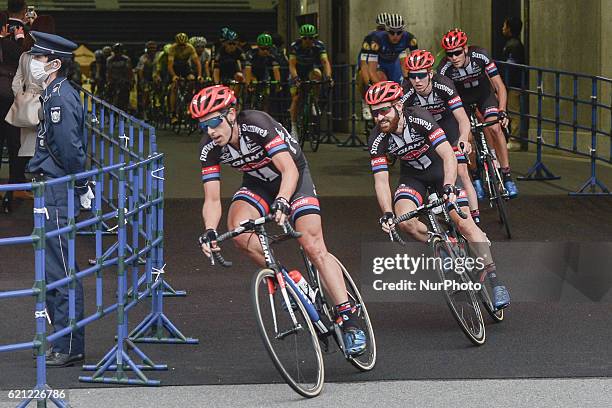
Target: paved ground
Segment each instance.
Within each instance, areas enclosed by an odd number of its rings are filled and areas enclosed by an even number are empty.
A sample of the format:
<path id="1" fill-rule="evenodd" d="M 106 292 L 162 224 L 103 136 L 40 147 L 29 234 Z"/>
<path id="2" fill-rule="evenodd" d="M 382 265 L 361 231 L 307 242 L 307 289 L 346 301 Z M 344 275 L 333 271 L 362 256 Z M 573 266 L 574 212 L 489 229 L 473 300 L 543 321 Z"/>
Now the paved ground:
<path id="1" fill-rule="evenodd" d="M 357 408 L 386 407 L 444 408 L 490 406 L 520 408 L 545 408 L 604 407 L 612 405 L 612 380 L 600 378 L 582 379 L 479 380 L 463 381 L 406 381 L 355 383 L 327 383 L 321 396 L 313 400 L 304 400 L 294 394 L 284 385 L 199 386 L 195 387 L 166 387 L 153 389 L 129 388 L 83 389 L 69 391 L 69 402 L 75 407 L 90 408 L 107 407 L 140 408 L 144 406 L 167 407 L 221 407 L 244 408 L 267 407 L 307 407 L 311 408 L 348 406 Z M 0 408 L 14 407 L 16 403 L 10 403 L 0 397 Z"/>

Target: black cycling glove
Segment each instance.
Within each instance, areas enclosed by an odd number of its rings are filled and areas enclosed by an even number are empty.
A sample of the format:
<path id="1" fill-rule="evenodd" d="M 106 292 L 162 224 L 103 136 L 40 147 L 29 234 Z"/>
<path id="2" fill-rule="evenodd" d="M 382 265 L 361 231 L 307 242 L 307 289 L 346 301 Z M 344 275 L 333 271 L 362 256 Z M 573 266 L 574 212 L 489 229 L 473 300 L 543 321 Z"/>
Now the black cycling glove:
<path id="1" fill-rule="evenodd" d="M 199 245 L 201 246 L 204 244 L 209 244 L 217 239 L 218 235 L 216 230 L 214 229 L 207 229 L 205 233 L 201 235 L 198 239 Z"/>
<path id="2" fill-rule="evenodd" d="M 291 211 L 291 207 L 288 201 L 288 200 L 283 197 L 277 197 L 274 201 L 271 207 L 271 210 L 273 214 L 277 211 L 281 211 L 284 215 L 289 215 Z"/>
<path id="3" fill-rule="evenodd" d="M 395 218 L 394 214 L 391 212 L 385 212 L 383 216 L 379 219 L 379 223 L 382 227 L 383 224 L 387 224 L 388 221 L 393 219 L 394 218 Z"/>

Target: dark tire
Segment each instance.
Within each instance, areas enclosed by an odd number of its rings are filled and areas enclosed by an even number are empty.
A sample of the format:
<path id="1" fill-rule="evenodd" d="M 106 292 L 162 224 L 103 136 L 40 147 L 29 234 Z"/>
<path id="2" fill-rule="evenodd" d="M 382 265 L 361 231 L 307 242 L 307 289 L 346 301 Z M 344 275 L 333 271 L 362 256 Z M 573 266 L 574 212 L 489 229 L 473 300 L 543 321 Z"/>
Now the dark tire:
<path id="1" fill-rule="evenodd" d="M 486 332 L 483 318 L 480 310 L 479 303 L 475 291 L 470 289 L 464 290 L 454 290 L 452 288 L 443 290 L 447 304 L 454 318 L 463 332 L 473 344 L 479 346 L 485 343 L 486 339 Z M 472 282 L 466 273 L 456 273 L 454 268 L 449 269 L 445 269 L 444 266 L 449 258 L 453 260 L 453 265 L 456 258 L 455 253 L 446 242 L 438 238 L 433 241 L 432 246 L 434 257 L 438 258 L 442 260 L 442 264 L 440 268 L 436 267 L 438 274 L 440 280 L 443 284 L 448 281 L 453 281 L 459 284 L 468 284 Z"/>
<path id="2" fill-rule="evenodd" d="M 265 347 L 275 366 L 290 387 L 299 394 L 308 398 L 316 397 L 322 390 L 324 383 L 324 367 L 322 354 L 316 330 L 303 305 L 289 283 L 286 287 L 288 296 L 294 300 L 296 306 L 293 312 L 300 328 L 295 328 L 289 312 L 282 295 L 276 284 L 275 272 L 270 269 L 262 269 L 253 277 L 252 292 L 252 297 L 258 328 Z M 275 289 L 271 295 L 268 281 L 272 284 Z"/>
<path id="3" fill-rule="evenodd" d="M 315 101 L 311 106 L 315 108 L 318 114 L 314 115 L 310 114 L 310 128 L 308 132 L 310 145 L 312 151 L 315 152 L 318 150 L 320 144 L 321 136 L 321 124 L 320 126 L 321 121 L 320 110 Z"/>
<path id="4" fill-rule="evenodd" d="M 503 225 L 508 239 L 512 238 L 506 207 L 505 198 L 503 195 L 504 188 L 502 179 L 498 177 L 491 157 L 488 157 L 486 162 L 487 164 L 487 169 L 489 173 L 490 185 L 490 194 L 489 198 L 493 201 L 494 205 L 497 209 L 500 223 Z"/>
<path id="5" fill-rule="evenodd" d="M 371 321 L 368 313 L 366 305 L 359 291 L 357 286 L 344 266 L 336 257 L 331 255 L 340 267 L 343 273 L 344 281 L 346 286 L 349 299 L 358 308 L 357 315 L 362 328 L 366 332 L 367 338 L 367 344 L 366 351 L 362 354 L 348 359 L 351 364 L 361 371 L 369 371 L 373 369 L 376 363 L 377 353 L 375 336 Z"/>
<path id="6" fill-rule="evenodd" d="M 504 309 L 498 310 L 494 309 L 492 298 L 485 283 L 481 281 L 479 271 L 473 268 L 472 270 L 468 270 L 469 276 L 473 282 L 477 282 L 481 283 L 482 287 L 480 291 L 478 291 L 478 295 L 485 309 L 495 323 L 500 322 L 504 320 Z M 470 245 L 464 237 L 460 233 L 458 239 L 459 245 L 458 252 L 458 256 L 475 258 L 474 252 L 470 249 Z"/>

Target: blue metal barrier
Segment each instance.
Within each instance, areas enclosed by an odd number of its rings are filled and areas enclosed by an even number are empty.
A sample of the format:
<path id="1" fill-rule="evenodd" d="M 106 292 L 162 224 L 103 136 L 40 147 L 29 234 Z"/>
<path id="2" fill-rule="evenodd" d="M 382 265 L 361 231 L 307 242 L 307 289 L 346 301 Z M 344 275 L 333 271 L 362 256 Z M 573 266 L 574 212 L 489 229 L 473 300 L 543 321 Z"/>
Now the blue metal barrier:
<path id="1" fill-rule="evenodd" d="M 31 289 L 0 291 L 0 299 L 35 296 L 36 333 L 32 341 L 0 346 L 0 353 L 34 348 L 36 355 L 36 383 L 33 389 L 38 391 L 37 398 L 22 401 L 18 406 L 24 407 L 35 400 L 38 407 L 45 407 L 48 400 L 59 407 L 66 407 L 67 403 L 52 392 L 52 387 L 47 386 L 45 355 L 48 344 L 114 312 L 117 316 L 116 345 L 95 365 L 85 365 L 83 369 L 95 371 L 91 376 L 82 376 L 78 379 L 85 382 L 142 385 L 158 385 L 159 381 L 148 378 L 142 371 L 167 369 L 166 364 L 155 364 L 134 342 L 196 344 L 198 340 L 184 336 L 163 312 L 163 298 L 165 294 L 178 294 L 165 282 L 163 248 L 164 155 L 157 152 L 155 129 L 82 90 L 80 91 L 87 119 L 83 131 L 90 143 L 90 158 L 92 170 L 42 182 L 6 185 L 0 185 L 0 192 L 19 190 L 32 190 L 34 194 L 34 230 L 30 236 L 14 237 L 0 237 L 0 246 L 30 244 L 34 246 L 35 283 Z M 47 285 L 45 277 L 45 240 L 61 235 L 67 237 L 67 277 Z M 45 230 L 45 219 L 48 215 L 45 205 L 44 191 L 47 186 L 67 184 L 68 217 L 66 226 L 50 231 Z M 68 327 L 51 335 L 46 333 L 46 292 L 63 286 L 68 286 Z M 75 283 L 95 274 L 95 312 L 77 321 Z M 79 202 L 75 203 L 75 183 L 79 180 L 94 180 L 95 201 L 92 206 L 91 216 L 77 220 Z M 78 271 L 76 263 L 76 235 L 91 235 L 95 240 L 95 256 L 88 268 Z M 132 333 L 128 333 L 129 311 L 151 295 L 151 311 Z M 117 298 L 115 303 L 108 305 L 103 302 L 103 276 L 117 269 Z M 116 236 L 118 241 L 110 243 L 102 239 L 107 235 Z M 141 360 L 142 364 L 135 363 L 133 357 Z"/>
<path id="2" fill-rule="evenodd" d="M 506 84 L 508 89 L 519 93 L 520 102 L 518 110 L 509 109 L 508 113 L 519 120 L 521 132 L 516 138 L 523 141 L 536 144 L 536 161 L 523 180 L 544 180 L 558 178 L 543 164 L 542 148 L 547 147 L 590 159 L 590 178 L 576 191 L 569 195 L 609 195 L 610 191 L 597 176 L 597 161 L 612 164 L 612 79 L 603 77 L 497 61 L 504 78 L 520 75 L 520 87 Z M 598 150 L 598 138 L 602 138 L 611 146 L 605 151 Z M 530 136 L 528 130 L 535 119 L 536 125 L 535 141 Z M 554 132 L 554 141 L 546 141 L 544 135 L 545 131 Z M 563 141 L 563 132 L 571 132 L 570 141 Z M 529 108 L 533 103 L 537 108 L 536 114 L 530 113 Z M 555 92 L 545 92 L 548 85 L 553 88 Z M 545 109 L 544 104 L 553 104 L 552 109 Z M 602 118 L 607 118 L 610 122 L 606 124 Z M 588 97 L 580 96 L 586 93 Z"/>

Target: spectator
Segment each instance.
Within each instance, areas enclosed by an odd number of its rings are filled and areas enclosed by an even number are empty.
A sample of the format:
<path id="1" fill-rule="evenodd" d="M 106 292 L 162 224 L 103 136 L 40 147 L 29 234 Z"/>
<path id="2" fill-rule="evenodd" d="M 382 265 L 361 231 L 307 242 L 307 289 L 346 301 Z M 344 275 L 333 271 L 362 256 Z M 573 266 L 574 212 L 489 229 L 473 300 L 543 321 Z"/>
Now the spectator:
<path id="1" fill-rule="evenodd" d="M 14 125 L 20 128 L 20 142 L 21 146 L 18 153 L 18 163 L 20 174 L 24 171 L 27 163 L 34 154 L 37 134 L 38 116 L 38 111 L 41 106 L 39 97 L 43 90 L 43 81 L 35 79 L 32 75 L 30 69 L 30 64 L 33 56 L 25 52 L 20 55 L 18 68 L 12 82 L 12 88 L 16 101 L 13 105 L 7 118 Z M 32 30 L 50 33 L 55 33 L 55 26 L 53 17 L 49 16 L 40 16 L 32 23 Z M 34 42 L 31 36 L 27 34 L 24 40 L 24 50 L 30 49 Z M 16 197 L 23 195 L 24 197 L 31 198 L 31 193 L 27 192 L 15 192 Z M 17 99 L 21 99 L 21 103 L 17 104 Z"/>
<path id="2" fill-rule="evenodd" d="M 8 0 L 7 15 L 8 19 L 3 21 L 0 33 L 0 132 L 0 153 L 5 144 L 8 148 L 9 158 L 9 183 L 18 183 L 24 181 L 23 166 L 20 170 L 18 155 L 20 144 L 20 130 L 6 122 L 5 118 L 10 109 L 14 99 L 12 88 L 12 82 L 18 67 L 19 59 L 24 46 L 26 10 L 27 6 L 25 0 Z M 2 212 L 9 212 L 13 196 L 12 192 L 6 192 L 2 202 Z"/>
<path id="3" fill-rule="evenodd" d="M 518 64 L 526 64 L 524 46 L 520 39 L 520 35 L 523 24 L 520 18 L 514 16 L 512 17 L 507 17 L 504 22 L 502 28 L 502 33 L 507 39 L 506 43 L 503 49 L 503 59 L 508 62 Z M 521 95 L 515 88 L 522 88 L 521 69 L 514 67 L 509 67 L 503 70 L 508 91 L 508 98 L 507 107 L 509 111 L 520 111 Z M 517 143 L 513 139 L 507 147 L 511 150 L 528 150 L 528 142 Z M 510 134 L 516 138 L 519 137 L 519 126 L 516 124 L 510 128 Z"/>

